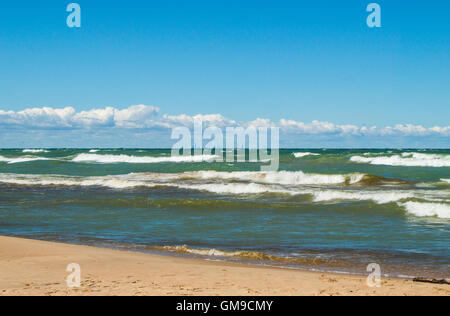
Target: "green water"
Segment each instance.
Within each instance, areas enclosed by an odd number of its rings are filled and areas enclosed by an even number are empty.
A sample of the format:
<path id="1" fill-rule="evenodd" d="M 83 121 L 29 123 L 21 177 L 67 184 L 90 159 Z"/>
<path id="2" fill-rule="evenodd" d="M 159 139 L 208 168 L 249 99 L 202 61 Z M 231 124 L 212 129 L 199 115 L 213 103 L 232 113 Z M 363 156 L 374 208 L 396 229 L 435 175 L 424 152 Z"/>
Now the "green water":
<path id="1" fill-rule="evenodd" d="M 248 261 L 260 264 L 313 269 L 364 273 L 368 263 L 379 263 L 384 274 L 399 276 L 418 276 L 449 277 L 450 250 L 450 150 L 281 150 L 279 172 L 260 173 L 262 163 L 252 162 L 173 162 L 169 150 L 116 149 L 95 151 L 66 149 L 33 151 L 0 150 L 0 234 L 142 251 L 196 256 L 218 260 Z"/>

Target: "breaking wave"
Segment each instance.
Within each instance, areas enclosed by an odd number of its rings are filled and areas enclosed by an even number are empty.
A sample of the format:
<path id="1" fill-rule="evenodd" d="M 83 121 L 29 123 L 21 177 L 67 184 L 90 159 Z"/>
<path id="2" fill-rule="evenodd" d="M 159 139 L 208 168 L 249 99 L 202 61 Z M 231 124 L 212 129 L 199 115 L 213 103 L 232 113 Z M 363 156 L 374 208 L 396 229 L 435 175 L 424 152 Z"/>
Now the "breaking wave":
<path id="1" fill-rule="evenodd" d="M 113 163 L 124 163 L 141 164 L 160 163 L 173 162 L 171 163 L 192 162 L 204 162 L 216 160 L 217 156 L 212 155 L 186 156 L 164 157 L 144 157 L 124 155 L 107 155 L 89 154 L 83 153 L 78 155 L 71 160 L 74 162 L 85 162 L 106 163 L 104 164 Z"/>
<path id="2" fill-rule="evenodd" d="M 97 186 L 119 189 L 132 188 L 142 186 L 153 187 L 156 185 L 146 182 L 134 181 L 130 181 L 120 176 L 90 177 L 74 177 L 54 175 L 28 175 L 6 174 L 0 174 L 0 183 L 31 186 L 78 186 L 82 187 Z"/>
<path id="3" fill-rule="evenodd" d="M 153 249 L 163 251 L 174 252 L 183 254 L 187 254 L 210 257 L 245 259 L 251 260 L 273 262 L 297 264 L 315 265 L 316 266 L 332 263 L 337 264 L 334 260 L 319 257 L 309 258 L 303 257 L 305 258 L 286 256 L 281 256 L 255 251 L 229 251 L 209 248 L 211 249 L 192 248 L 186 245 L 182 246 L 153 247 Z"/>
<path id="4" fill-rule="evenodd" d="M 53 175 L 38 175 L 0 174 L 0 183 L 12 185 L 27 186 L 54 186 L 103 187 L 115 189 L 130 189 L 139 187 L 154 188 L 162 188 L 166 187 L 192 191 L 200 191 L 223 195 L 232 195 L 241 196 L 257 194 L 275 194 L 295 196 L 310 196 L 313 203 L 341 203 L 347 201 L 371 201 L 378 204 L 386 204 L 396 202 L 410 213 L 417 216 L 436 216 L 440 218 L 449 218 L 449 207 L 446 202 L 450 199 L 449 190 L 428 190 L 408 188 L 409 189 L 395 189 L 391 186 L 387 188 L 382 186 L 364 189 L 359 187 L 341 185 L 350 181 L 352 175 L 319 175 L 305 174 L 301 172 L 289 172 L 283 171 L 278 173 L 250 172 L 240 172 L 232 173 L 209 171 L 200 171 L 177 174 L 145 173 L 135 174 L 88 177 Z M 366 175 L 358 175 L 354 180 L 362 179 Z"/>
<path id="5" fill-rule="evenodd" d="M 9 164 L 23 163 L 27 162 L 38 161 L 48 160 L 52 160 L 52 159 L 41 157 L 23 157 L 9 158 L 2 156 L 0 156 L 0 162 L 5 162 Z"/>
<path id="6" fill-rule="evenodd" d="M 282 194 L 297 195 L 303 193 L 295 190 L 284 189 L 255 183 L 231 183 L 227 184 L 172 184 L 170 185 L 182 189 L 204 191 L 212 193 L 221 194 L 231 194 L 235 195 L 252 194 L 274 193 L 278 194 Z"/>
<path id="7" fill-rule="evenodd" d="M 320 154 L 308 152 L 300 152 L 298 153 L 293 153 L 294 157 L 296 158 L 300 158 L 308 156 L 320 156 Z"/>
<path id="8" fill-rule="evenodd" d="M 261 172 L 228 172 L 206 171 L 197 171 L 199 172 L 183 173 L 182 177 L 206 180 L 214 180 L 216 179 L 227 180 L 250 181 L 259 183 L 288 185 L 311 185 L 318 184 L 316 185 L 337 184 L 355 184 L 363 180 L 367 175 L 358 173 L 339 175 L 313 174 L 307 174 L 301 171 L 291 172 L 287 171 Z"/>
<path id="9" fill-rule="evenodd" d="M 165 173 L 133 173 L 126 175 L 105 176 L 91 177 L 74 177 L 58 175 L 42 175 L 0 174 L 0 182 L 13 184 L 34 185 L 95 185 L 107 180 L 116 180 L 129 182 L 135 186 L 142 184 L 154 183 L 165 185 L 178 185 L 183 183 L 196 184 L 203 184 L 210 186 L 214 184 L 233 185 L 242 185 L 242 187 L 265 187 L 265 189 L 255 191 L 267 191 L 266 187 L 270 185 L 289 186 L 294 189 L 303 185 L 328 185 L 355 184 L 370 176 L 362 174 L 334 175 L 307 174 L 300 171 L 296 172 L 289 172 L 285 171 L 275 172 L 227 172 L 205 171 L 196 171 L 177 174 Z"/>
<path id="10" fill-rule="evenodd" d="M 138 179 L 125 176 L 84 177 L 73 177 L 53 175 L 28 175 L 6 174 L 0 174 L 0 183 L 15 185 L 34 186 L 75 186 L 84 187 L 95 186 L 106 187 L 114 189 L 123 189 L 141 187 L 154 187 L 163 186 L 189 190 L 206 191 L 219 194 L 233 194 L 237 195 L 242 194 L 277 193 L 292 194 L 296 193 L 288 190 L 275 189 L 261 184 L 252 183 L 248 184 L 241 183 L 219 184 L 188 184 L 176 183 L 179 181 L 168 182 L 164 182 L 171 178 L 170 175 L 167 177 L 159 177 L 155 173 L 154 179 L 160 181 L 151 181 L 151 177 L 146 180 L 141 181 Z"/>
<path id="11" fill-rule="evenodd" d="M 49 151 L 42 149 L 25 149 L 21 152 L 26 153 L 48 153 Z"/>
<path id="12" fill-rule="evenodd" d="M 366 163 L 376 165 L 402 166 L 415 167 L 450 167 L 450 155 L 440 154 L 407 153 L 403 153 L 400 155 L 372 157 L 352 156 L 349 161 L 360 163 Z"/>
<path id="13" fill-rule="evenodd" d="M 385 204 L 407 199 L 415 198 L 415 194 L 410 192 L 397 192 L 381 191 L 373 192 L 365 191 L 361 192 L 355 191 L 354 192 L 346 191 L 328 190 L 326 191 L 314 192 L 313 194 L 315 202 L 338 201 L 337 200 L 345 201 L 346 200 L 354 200 L 359 201 L 370 200 L 378 204 Z"/>
<path id="14" fill-rule="evenodd" d="M 410 202 L 400 203 L 399 202 L 399 206 L 403 206 L 407 212 L 418 217 L 436 217 L 444 219 L 450 219 L 450 205 L 441 203 L 424 203 L 408 201 Z"/>

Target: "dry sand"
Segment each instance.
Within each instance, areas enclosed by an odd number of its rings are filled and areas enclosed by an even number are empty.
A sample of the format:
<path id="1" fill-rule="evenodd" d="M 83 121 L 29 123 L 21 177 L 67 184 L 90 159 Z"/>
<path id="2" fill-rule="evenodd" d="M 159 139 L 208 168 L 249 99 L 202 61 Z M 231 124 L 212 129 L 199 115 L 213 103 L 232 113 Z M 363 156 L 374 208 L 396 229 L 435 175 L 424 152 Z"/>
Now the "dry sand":
<path id="1" fill-rule="evenodd" d="M 450 289 L 449 285 L 420 284 L 405 280 L 383 279 L 381 288 L 369 288 L 364 277 L 260 267 L 187 258 L 179 258 L 128 252 L 14 238 L 0 237 L 0 295 L 157 295 L 212 295 L 216 296 L 229 295 L 235 296 L 318 295 L 433 295 L 449 296 Z M 65 270 L 70 262 L 81 265 L 82 279 L 81 287 L 77 289 L 67 288 L 66 279 L 70 273 Z"/>

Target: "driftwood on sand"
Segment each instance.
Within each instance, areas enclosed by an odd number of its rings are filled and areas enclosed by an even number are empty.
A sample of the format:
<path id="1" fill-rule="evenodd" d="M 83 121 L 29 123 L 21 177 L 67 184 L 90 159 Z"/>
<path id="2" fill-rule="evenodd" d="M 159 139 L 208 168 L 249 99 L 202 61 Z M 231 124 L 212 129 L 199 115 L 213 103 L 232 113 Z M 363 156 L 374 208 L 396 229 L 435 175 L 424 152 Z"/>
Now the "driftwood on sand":
<path id="1" fill-rule="evenodd" d="M 448 280 L 444 279 L 436 279 L 418 278 L 414 278 L 413 281 L 415 282 L 426 283 L 439 284 L 443 284 L 450 285 L 450 282 Z"/>

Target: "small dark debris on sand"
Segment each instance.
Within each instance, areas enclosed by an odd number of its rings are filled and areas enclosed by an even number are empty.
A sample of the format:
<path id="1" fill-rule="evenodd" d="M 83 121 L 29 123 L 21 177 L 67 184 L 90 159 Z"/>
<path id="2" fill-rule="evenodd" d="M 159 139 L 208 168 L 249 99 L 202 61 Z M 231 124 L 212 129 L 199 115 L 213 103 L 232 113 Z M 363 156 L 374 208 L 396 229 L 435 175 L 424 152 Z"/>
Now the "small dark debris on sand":
<path id="1" fill-rule="evenodd" d="M 450 285 L 450 282 L 446 279 L 434 279 L 418 278 L 414 278 L 413 281 L 416 282 L 424 283 L 441 284 Z"/>

